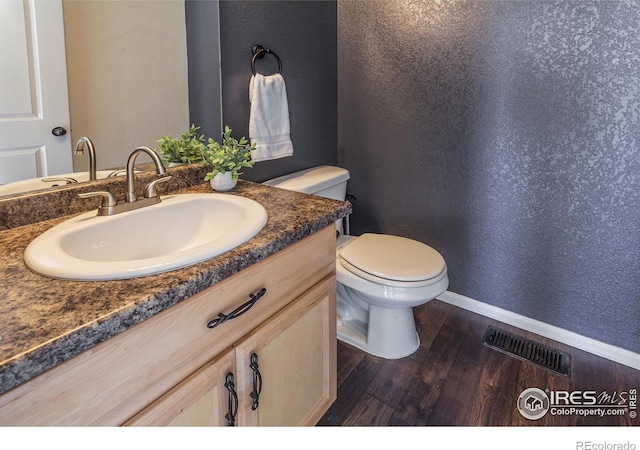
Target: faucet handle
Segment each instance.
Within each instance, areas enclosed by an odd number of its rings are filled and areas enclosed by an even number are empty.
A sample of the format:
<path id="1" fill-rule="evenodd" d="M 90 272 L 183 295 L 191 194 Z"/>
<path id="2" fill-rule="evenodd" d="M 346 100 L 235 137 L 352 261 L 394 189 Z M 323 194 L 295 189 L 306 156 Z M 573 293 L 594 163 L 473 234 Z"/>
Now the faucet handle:
<path id="1" fill-rule="evenodd" d="M 117 200 L 115 196 L 111 193 L 106 191 L 98 191 L 94 192 L 79 193 L 78 196 L 82 198 L 101 197 L 101 203 L 98 209 L 98 216 L 108 215 L 114 206 L 115 207 L 117 204 Z"/>
<path id="2" fill-rule="evenodd" d="M 46 182 L 63 182 L 66 184 L 74 184 L 79 182 L 74 178 L 68 177 L 48 177 L 46 178 L 42 178 L 41 181 Z"/>
<path id="3" fill-rule="evenodd" d="M 118 169 L 114 170 L 107 175 L 107 178 L 110 178 L 125 175 L 126 173 L 126 169 Z"/>
<path id="4" fill-rule="evenodd" d="M 172 176 L 167 176 L 155 180 L 151 182 L 144 187 L 143 194 L 144 198 L 150 198 L 158 196 L 157 190 L 157 186 L 159 183 L 163 183 L 168 181 L 172 179 Z"/>

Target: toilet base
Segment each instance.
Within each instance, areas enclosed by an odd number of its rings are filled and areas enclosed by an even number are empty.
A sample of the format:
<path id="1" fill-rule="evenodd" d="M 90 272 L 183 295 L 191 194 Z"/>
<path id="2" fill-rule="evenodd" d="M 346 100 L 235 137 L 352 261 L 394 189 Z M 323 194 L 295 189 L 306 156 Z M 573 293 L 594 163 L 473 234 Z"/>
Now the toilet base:
<path id="1" fill-rule="evenodd" d="M 356 319 L 345 320 L 341 317 L 338 318 L 337 335 L 339 340 L 354 346 L 372 355 L 388 359 L 399 359 L 413 354 L 418 348 L 420 344 L 420 340 L 416 330 L 412 308 L 403 308 L 397 309 L 381 308 L 370 305 L 368 322 Z"/>

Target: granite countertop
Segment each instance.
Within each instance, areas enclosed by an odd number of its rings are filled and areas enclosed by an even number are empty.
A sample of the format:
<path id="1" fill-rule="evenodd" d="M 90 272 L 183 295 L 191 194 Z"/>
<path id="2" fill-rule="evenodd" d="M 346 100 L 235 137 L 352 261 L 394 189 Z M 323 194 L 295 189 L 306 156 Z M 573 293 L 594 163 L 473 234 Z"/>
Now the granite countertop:
<path id="1" fill-rule="evenodd" d="M 0 231 L 0 257 L 2 278 L 0 285 L 0 394 L 42 373 L 176 304 L 327 226 L 351 212 L 351 204 L 269 187 L 241 180 L 229 194 L 243 196 L 258 201 L 268 212 L 268 222 L 258 235 L 240 247 L 212 259 L 184 268 L 160 274 L 125 280 L 109 281 L 69 281 L 53 279 L 38 275 L 28 269 L 23 260 L 23 252 L 30 241 L 46 230 L 78 213 L 15 227 Z M 178 189 L 175 193 L 197 193 L 212 192 L 209 183 Z"/>

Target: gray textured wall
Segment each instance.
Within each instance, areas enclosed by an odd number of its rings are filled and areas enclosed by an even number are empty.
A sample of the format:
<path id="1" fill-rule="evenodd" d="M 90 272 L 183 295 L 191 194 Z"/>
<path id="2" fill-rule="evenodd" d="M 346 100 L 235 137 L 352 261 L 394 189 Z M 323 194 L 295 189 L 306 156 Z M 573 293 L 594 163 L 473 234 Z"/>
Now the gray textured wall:
<path id="1" fill-rule="evenodd" d="M 350 1 L 338 2 L 339 107 L 338 162 L 351 171 L 350 192 L 357 196 L 351 223 L 354 232 L 376 231 L 408 236 L 427 242 L 444 254 L 450 269 L 451 291 L 639 353 L 640 349 L 640 1 L 603 1 L 461 1 Z"/>
<path id="2" fill-rule="evenodd" d="M 237 136 L 248 136 L 249 109 L 248 88 L 251 72 L 251 48 L 255 43 L 271 49 L 281 58 L 289 105 L 291 134 L 294 149 L 294 156 L 276 160 L 257 163 L 253 169 L 245 169 L 243 178 L 256 181 L 262 181 L 277 176 L 317 165 L 337 163 L 337 14 L 335 1 L 257 1 L 221 0 L 220 5 L 220 32 L 222 63 L 223 111 L 224 123 L 229 125 Z M 261 73 L 270 74 L 277 70 L 277 61 L 269 55 L 256 63 L 256 70 Z"/>

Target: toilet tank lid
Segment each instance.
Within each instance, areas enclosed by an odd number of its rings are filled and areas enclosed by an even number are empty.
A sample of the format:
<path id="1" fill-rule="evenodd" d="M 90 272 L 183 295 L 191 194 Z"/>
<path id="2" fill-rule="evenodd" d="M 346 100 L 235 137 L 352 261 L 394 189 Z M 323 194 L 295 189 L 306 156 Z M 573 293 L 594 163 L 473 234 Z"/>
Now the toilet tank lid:
<path id="1" fill-rule="evenodd" d="M 331 166 L 317 166 L 266 181 L 262 184 L 288 190 L 310 194 L 318 192 L 343 182 L 347 181 L 350 177 L 348 170 L 339 167 Z"/>

